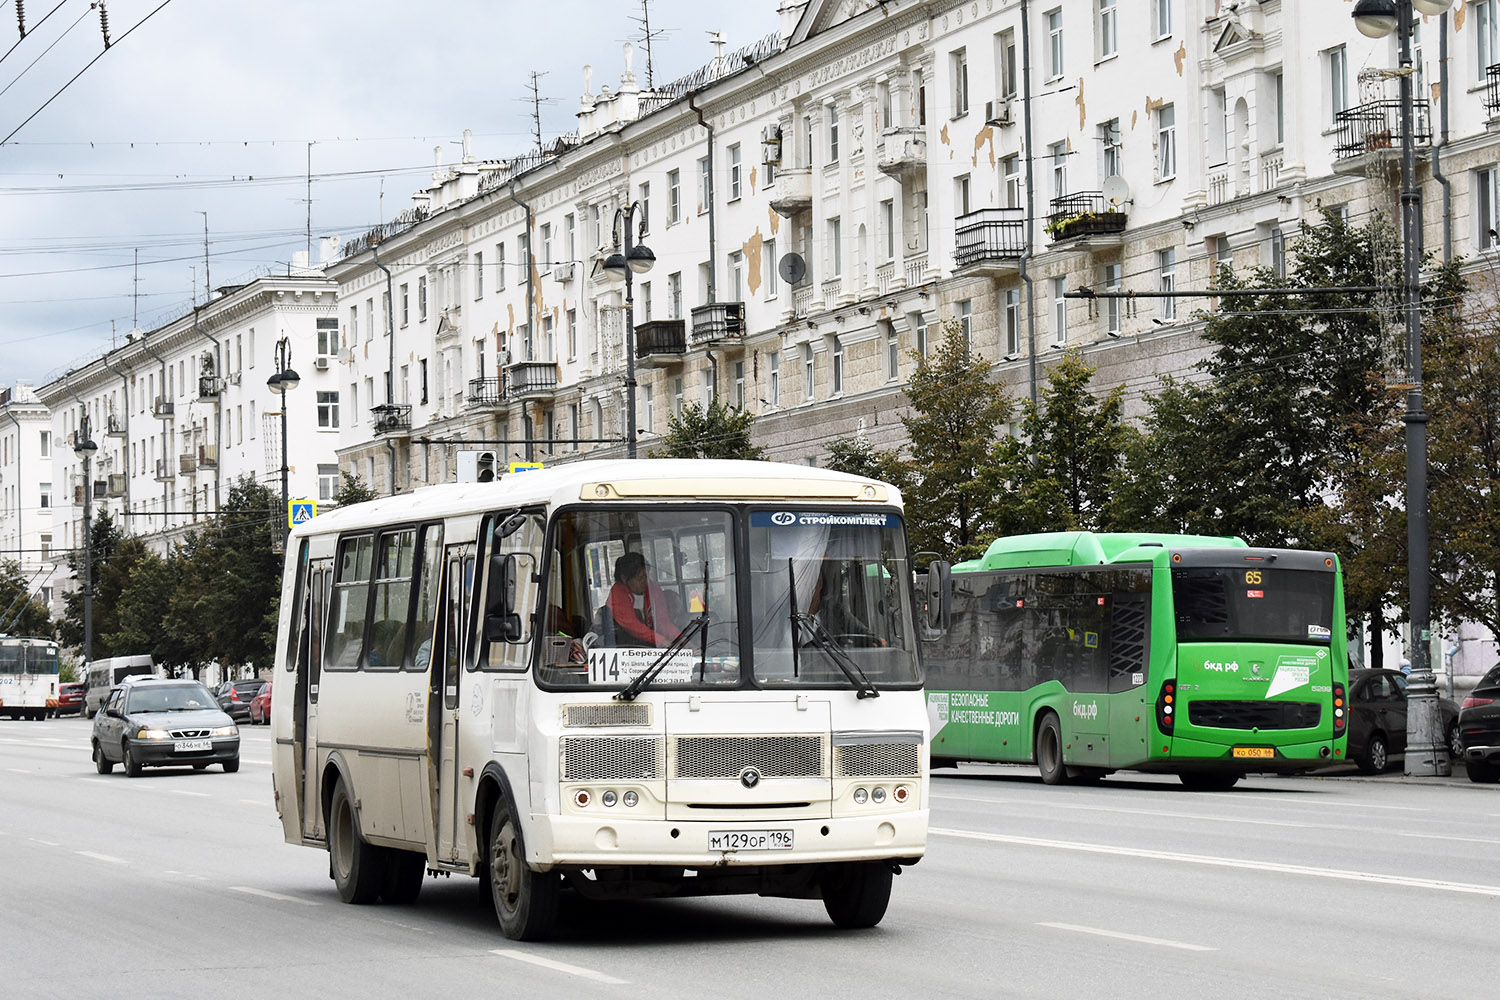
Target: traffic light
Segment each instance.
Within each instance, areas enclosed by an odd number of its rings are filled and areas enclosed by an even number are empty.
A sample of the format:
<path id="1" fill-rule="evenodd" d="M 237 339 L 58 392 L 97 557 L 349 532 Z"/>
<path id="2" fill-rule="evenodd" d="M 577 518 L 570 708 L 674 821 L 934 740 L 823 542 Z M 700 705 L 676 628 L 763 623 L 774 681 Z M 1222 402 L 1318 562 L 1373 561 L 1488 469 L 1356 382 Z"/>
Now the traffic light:
<path id="1" fill-rule="evenodd" d="M 495 481 L 499 467 L 499 454 L 492 450 L 460 450 L 457 454 L 457 481 L 461 483 L 486 483 Z"/>

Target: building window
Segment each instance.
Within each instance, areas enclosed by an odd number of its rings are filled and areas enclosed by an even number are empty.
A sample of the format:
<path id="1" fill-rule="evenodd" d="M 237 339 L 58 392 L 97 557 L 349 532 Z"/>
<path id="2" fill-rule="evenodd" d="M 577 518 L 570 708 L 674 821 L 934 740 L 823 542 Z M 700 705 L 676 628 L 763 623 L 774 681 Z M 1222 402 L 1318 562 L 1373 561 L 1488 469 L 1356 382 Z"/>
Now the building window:
<path id="1" fill-rule="evenodd" d="M 475 300 L 483 299 L 484 291 L 484 280 L 483 257 L 482 252 L 476 251 L 473 255 L 473 264 L 475 276 Z"/>
<path id="2" fill-rule="evenodd" d="M 340 481 L 339 470 L 337 464 L 323 464 L 319 463 L 317 468 L 318 472 L 318 499 L 320 503 L 331 503 L 339 490 Z"/>
<path id="3" fill-rule="evenodd" d="M 652 308 L 651 283 L 643 281 L 639 283 L 639 291 L 635 299 L 641 306 L 640 322 L 652 322 Z"/>
<path id="4" fill-rule="evenodd" d="M 886 324 L 886 348 L 887 374 L 888 380 L 893 381 L 899 379 L 900 367 L 899 335 L 893 324 Z"/>
<path id="5" fill-rule="evenodd" d="M 804 373 L 804 401 L 812 401 L 815 396 L 815 360 L 813 344 L 809 342 L 803 346 L 804 357 L 803 361 Z"/>
<path id="6" fill-rule="evenodd" d="M 429 401 L 428 372 L 428 363 L 427 359 L 420 359 L 418 364 L 419 368 L 419 404 L 426 405 Z"/>
<path id="7" fill-rule="evenodd" d="M 51 436 L 50 431 L 44 430 L 39 432 L 39 458 L 46 459 L 51 457 Z"/>
<path id="8" fill-rule="evenodd" d="M 1008 29 L 996 35 L 996 61 L 999 70 L 1000 96 L 1004 98 L 1012 98 L 1018 92 L 1018 68 L 1016 43 L 1014 30 Z"/>
<path id="9" fill-rule="evenodd" d="M 969 86 L 966 48 L 961 48 L 949 54 L 953 92 L 953 118 L 967 114 L 969 109 Z"/>
<path id="10" fill-rule="evenodd" d="M 51 557 L 52 549 L 53 535 L 49 533 L 44 533 L 39 536 L 40 554 L 41 561 L 46 561 Z M 42 604 L 51 604 L 50 593 L 43 597 Z M 44 588 L 44 590 L 50 592 L 51 588 Z"/>
<path id="11" fill-rule="evenodd" d="M 1014 208 L 1019 208 L 1023 206 L 1023 193 L 1020 157 L 1017 153 L 1001 159 L 1001 173 L 1003 177 L 1005 207 Z"/>
<path id="12" fill-rule="evenodd" d="M 835 336 L 833 341 L 832 362 L 832 393 L 836 396 L 842 394 L 843 390 L 844 370 L 844 356 L 841 338 Z"/>
<path id="13" fill-rule="evenodd" d="M 729 201 L 738 200 L 741 196 L 742 153 L 740 144 L 736 143 L 728 147 L 729 173 Z"/>
<path id="14" fill-rule="evenodd" d="M 576 245 L 576 222 L 574 214 L 570 213 L 564 216 L 563 225 L 564 244 L 563 249 L 566 261 L 571 263 L 577 260 Z M 642 193 L 649 199 L 649 184 L 642 184 Z M 649 213 L 647 201 L 643 201 L 643 221 Z"/>
<path id="15" fill-rule="evenodd" d="M 763 246 L 763 255 L 765 262 L 765 277 L 766 299 L 775 299 L 779 292 L 779 273 L 778 266 L 777 245 L 775 240 L 766 240 Z"/>
<path id="16" fill-rule="evenodd" d="M 971 190 L 970 175 L 965 174 L 955 178 L 954 183 L 955 207 L 955 214 L 960 216 L 970 214 L 970 194 Z"/>
<path id="17" fill-rule="evenodd" d="M 505 244 L 501 242 L 495 245 L 495 258 L 496 270 L 495 287 L 497 291 L 503 291 L 506 287 L 506 259 Z"/>
<path id="18" fill-rule="evenodd" d="M 550 272 L 552 265 L 552 227 L 550 223 L 543 223 L 540 228 L 541 244 L 541 254 L 540 269 L 545 272 Z"/>
<path id="19" fill-rule="evenodd" d="M 428 315 L 427 278 L 421 275 L 418 279 L 418 316 L 419 322 L 425 322 Z"/>
<path id="20" fill-rule="evenodd" d="M 1176 248 L 1169 248 L 1158 252 L 1158 287 L 1164 293 L 1175 292 L 1176 264 Z M 1173 320 L 1177 319 L 1176 298 L 1163 297 L 1159 310 L 1162 320 Z"/>
<path id="21" fill-rule="evenodd" d="M 972 331 L 973 317 L 971 300 L 963 300 L 958 303 L 958 313 L 957 317 L 966 353 L 972 350 Z"/>
<path id="22" fill-rule="evenodd" d="M 1048 37 L 1048 59 L 1047 70 L 1049 79 L 1060 78 L 1065 72 L 1064 53 L 1064 42 L 1062 8 L 1057 8 L 1044 14 Z"/>
<path id="23" fill-rule="evenodd" d="M 643 428 L 646 433 L 654 433 L 654 387 L 647 384 L 644 388 L 644 399 Z"/>
<path id="24" fill-rule="evenodd" d="M 1478 250 L 1487 250 L 1500 246 L 1500 215 L 1497 211 L 1497 195 L 1500 191 L 1497 187 L 1497 168 L 1493 166 L 1476 170 L 1473 175 L 1473 212 L 1476 223 L 1476 238 Z"/>
<path id="25" fill-rule="evenodd" d="M 741 361 L 736 361 L 734 367 L 734 375 L 733 404 L 737 409 L 744 410 L 746 406 L 745 363 Z"/>
<path id="26" fill-rule="evenodd" d="M 374 301 L 372 297 L 365 300 L 365 338 L 367 342 L 373 341 L 375 325 L 374 322 Z"/>
<path id="27" fill-rule="evenodd" d="M 1115 56 L 1118 51 L 1118 21 L 1117 0 L 1098 0 L 1097 24 L 1098 46 L 1098 58 L 1102 60 Z"/>
<path id="28" fill-rule="evenodd" d="M 1105 333 L 1117 336 L 1122 330 L 1122 300 L 1117 298 L 1104 299 Z M 1122 265 L 1118 263 L 1104 265 L 1103 272 L 1105 291 L 1110 292 L 1119 292 L 1122 286 Z"/>
<path id="29" fill-rule="evenodd" d="M 740 251 L 734 251 L 728 255 L 728 269 L 730 281 L 730 301 L 744 301 L 745 283 L 744 254 Z"/>
<path id="30" fill-rule="evenodd" d="M 1060 198 L 1068 194 L 1067 165 L 1068 150 L 1066 141 L 1061 141 L 1048 145 L 1048 156 L 1052 165 L 1053 194 L 1055 198 Z"/>
<path id="31" fill-rule="evenodd" d="M 1284 145 L 1285 141 L 1284 83 L 1283 73 L 1277 71 L 1273 78 L 1273 83 L 1275 107 L 1275 141 L 1278 146 Z"/>
<path id="32" fill-rule="evenodd" d="M 1054 303 L 1054 320 L 1055 346 L 1060 347 L 1066 344 L 1068 339 L 1067 322 L 1067 277 L 1063 275 L 1052 279 L 1052 284 Z"/>
<path id="33" fill-rule="evenodd" d="M 1003 303 L 1005 322 L 1005 348 L 1006 356 L 1013 359 L 1019 355 L 1021 338 L 1021 305 L 1020 290 L 1016 288 L 1008 288 L 1003 291 Z"/>
<path id="34" fill-rule="evenodd" d="M 1346 48 L 1342 45 L 1324 52 L 1324 60 L 1326 75 L 1328 110 L 1327 123 L 1332 125 L 1337 123 L 1337 116 L 1349 107 L 1347 60 Z"/>
<path id="35" fill-rule="evenodd" d="M 841 219 L 835 218 L 828 221 L 828 225 L 830 277 L 839 277 L 842 273 L 841 230 Z"/>
<path id="36" fill-rule="evenodd" d="M 779 351 L 773 351 L 769 353 L 768 368 L 768 397 L 766 401 L 770 406 L 775 407 L 781 405 L 779 396 L 780 388 L 779 370 L 780 356 Z"/>
<path id="37" fill-rule="evenodd" d="M 830 164 L 839 162 L 839 115 L 837 106 L 829 104 L 827 108 L 828 132 L 828 160 Z"/>
<path id="38" fill-rule="evenodd" d="M 650 232 L 650 182 L 642 182 L 638 189 L 638 202 L 640 209 L 638 217 L 639 223 L 639 232 L 643 235 Z M 570 231 L 572 216 L 567 216 L 568 227 Z"/>
<path id="39" fill-rule="evenodd" d="M 335 429 L 339 427 L 339 393 L 335 391 L 318 391 L 316 395 L 318 427 L 324 429 Z"/>
<path id="40" fill-rule="evenodd" d="M 699 205 L 698 210 L 700 214 L 708 211 L 710 194 L 711 178 L 708 163 L 708 159 L 706 157 L 698 159 L 698 195 Z"/>
<path id="41" fill-rule="evenodd" d="M 880 202 L 881 235 L 883 243 L 883 258 L 888 261 L 894 260 L 896 255 L 896 230 L 893 199 Z"/>
<path id="42" fill-rule="evenodd" d="M 1154 0 L 1154 20 L 1155 36 L 1158 40 L 1170 37 L 1173 32 L 1173 0 Z"/>
<path id="43" fill-rule="evenodd" d="M 39 498 L 39 506 L 43 509 L 51 508 L 52 486 L 50 482 L 44 482 L 39 484 L 40 497 Z"/>
<path id="44" fill-rule="evenodd" d="M 668 192 L 668 225 L 675 224 L 680 221 L 681 191 L 680 170 L 672 170 L 667 174 Z"/>
<path id="45" fill-rule="evenodd" d="M 1470 15 L 1474 23 L 1476 42 L 1476 80 L 1482 83 L 1487 80 L 1487 68 L 1497 62 L 1497 29 L 1495 4 L 1494 0 L 1480 0 L 1469 5 Z"/>
<path id="46" fill-rule="evenodd" d="M 680 271 L 669 274 L 669 315 L 671 319 L 683 319 L 682 302 L 682 275 Z"/>
<path id="47" fill-rule="evenodd" d="M 578 353 L 577 326 L 577 308 L 571 308 L 566 311 L 568 354 L 569 360 L 576 360 Z"/>
<path id="48" fill-rule="evenodd" d="M 680 417 L 684 407 L 684 378 L 680 376 L 673 378 L 672 385 L 672 412 L 675 417 Z"/>
<path id="49" fill-rule="evenodd" d="M 1157 164 L 1158 180 L 1167 180 L 1176 176 L 1175 106 L 1167 104 L 1157 110 Z"/>
<path id="50" fill-rule="evenodd" d="M 924 315 L 919 313 L 916 316 L 913 328 L 915 341 L 915 347 L 920 359 L 925 360 L 929 355 L 928 327 Z"/>
<path id="51" fill-rule="evenodd" d="M 1215 241 L 1215 279 L 1219 279 L 1219 272 L 1226 268 L 1232 268 L 1233 260 L 1232 245 L 1227 235 L 1220 235 Z"/>
<path id="52" fill-rule="evenodd" d="M 1286 247 L 1284 232 L 1278 227 L 1271 230 L 1271 265 L 1273 273 L 1278 279 L 1285 279 L 1287 272 Z"/>
<path id="53" fill-rule="evenodd" d="M 1099 126 L 1099 135 L 1102 153 L 1102 177 L 1107 178 L 1122 173 L 1120 120 L 1116 118 L 1108 121 Z"/>

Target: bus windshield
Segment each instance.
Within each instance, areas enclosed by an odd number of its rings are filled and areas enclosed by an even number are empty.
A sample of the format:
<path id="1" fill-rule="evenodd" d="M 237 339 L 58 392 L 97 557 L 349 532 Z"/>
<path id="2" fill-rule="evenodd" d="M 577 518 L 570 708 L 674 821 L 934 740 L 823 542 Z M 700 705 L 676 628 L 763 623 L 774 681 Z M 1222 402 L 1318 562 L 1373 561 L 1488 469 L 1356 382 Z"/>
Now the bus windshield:
<path id="1" fill-rule="evenodd" d="M 1228 639 L 1327 644 L 1331 641 L 1335 574 L 1304 570 L 1191 567 L 1172 569 L 1172 585 L 1178 641 L 1218 641 Z"/>
<path id="2" fill-rule="evenodd" d="M 880 512 L 756 510 L 750 514 L 748 579 L 756 680 L 764 686 L 911 685 L 919 681 L 908 582 L 911 577 L 900 516 Z"/>
<path id="3" fill-rule="evenodd" d="M 0 674 L 58 674 L 60 670 L 58 647 L 46 639 L 25 640 L 8 639 L 0 641 Z"/>

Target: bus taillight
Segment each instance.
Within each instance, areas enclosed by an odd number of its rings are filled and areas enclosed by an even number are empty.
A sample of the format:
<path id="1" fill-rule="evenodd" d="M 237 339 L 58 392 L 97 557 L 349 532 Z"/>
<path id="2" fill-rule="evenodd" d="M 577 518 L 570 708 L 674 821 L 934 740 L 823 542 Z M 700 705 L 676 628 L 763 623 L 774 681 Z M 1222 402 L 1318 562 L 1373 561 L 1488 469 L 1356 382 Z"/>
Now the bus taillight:
<path id="1" fill-rule="evenodd" d="M 1345 686 L 1341 683 L 1335 682 L 1332 686 L 1333 724 L 1334 738 L 1345 735 L 1347 728 L 1347 718 Z"/>
<path id="2" fill-rule="evenodd" d="M 1159 726 L 1162 732 L 1169 734 L 1172 730 L 1173 718 L 1176 712 L 1175 681 L 1169 680 L 1163 683 L 1157 702 L 1157 717 Z"/>

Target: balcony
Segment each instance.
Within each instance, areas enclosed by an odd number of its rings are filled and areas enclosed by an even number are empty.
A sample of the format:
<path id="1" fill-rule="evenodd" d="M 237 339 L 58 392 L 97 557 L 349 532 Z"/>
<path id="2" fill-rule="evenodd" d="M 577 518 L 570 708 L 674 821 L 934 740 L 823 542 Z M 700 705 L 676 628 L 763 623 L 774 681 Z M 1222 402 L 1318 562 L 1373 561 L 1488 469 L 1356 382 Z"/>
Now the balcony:
<path id="1" fill-rule="evenodd" d="M 1359 170 L 1368 162 L 1366 158 L 1373 157 L 1378 161 L 1399 158 L 1403 136 L 1401 124 L 1401 102 L 1397 100 L 1382 100 L 1347 109 L 1336 114 L 1335 173 L 1347 173 Z M 1412 103 L 1412 137 L 1415 145 L 1427 145 L 1431 139 L 1429 101 L 1415 99 Z"/>
<path id="2" fill-rule="evenodd" d="M 883 173 L 903 180 L 918 173 L 925 174 L 927 162 L 927 146 L 922 128 L 906 126 L 886 129 L 882 134 L 876 166 Z"/>
<path id="3" fill-rule="evenodd" d="M 155 465 L 155 479 L 159 482 L 167 482 L 175 479 L 175 473 L 171 466 L 169 461 L 164 459 L 157 459 Z"/>
<path id="4" fill-rule="evenodd" d="M 376 435 L 408 436 L 411 429 L 411 405 L 386 403 L 369 407 L 373 420 L 373 430 Z"/>
<path id="5" fill-rule="evenodd" d="M 907 288 L 914 289 L 925 283 L 926 279 L 928 260 L 925 250 L 919 254 L 906 257 L 904 263 L 905 282 Z"/>
<path id="6" fill-rule="evenodd" d="M 1486 95 L 1484 101 L 1484 107 L 1490 116 L 1500 115 L 1500 64 L 1488 66 L 1486 70 Z"/>
<path id="7" fill-rule="evenodd" d="M 197 471 L 197 458 L 195 453 L 186 453 L 179 456 L 179 470 L 182 475 L 191 475 Z"/>
<path id="8" fill-rule="evenodd" d="M 498 376 L 469 380 L 466 401 L 470 408 L 492 408 L 503 407 L 507 403 L 504 378 Z"/>
<path id="9" fill-rule="evenodd" d="M 1075 241 L 1081 246 L 1120 246 L 1123 242 L 1123 234 L 1127 221 L 1127 214 L 1109 207 L 1101 192 L 1079 192 L 1052 199 L 1050 203 L 1049 221 L 1045 227 L 1054 244 Z"/>
<path id="10" fill-rule="evenodd" d="M 654 367 L 680 361 L 686 350 L 685 320 L 680 319 L 656 320 L 638 324 L 635 329 L 635 349 L 637 362 L 646 367 Z"/>
<path id="11" fill-rule="evenodd" d="M 960 270 L 969 269 L 976 273 L 993 274 L 1013 273 L 1019 269 L 1019 260 L 1026 248 L 1025 210 L 1018 208 L 993 208 L 975 211 L 958 217 L 955 221 L 955 267 Z"/>
<path id="12" fill-rule="evenodd" d="M 525 361 L 513 364 L 506 370 L 507 394 L 514 399 L 550 399 L 555 393 L 558 383 L 558 374 L 556 362 Z"/>
<path id="13" fill-rule="evenodd" d="M 804 319 L 811 315 L 814 298 L 814 287 L 809 283 L 795 288 L 792 293 L 793 313 L 794 318 Z"/>
<path id="14" fill-rule="evenodd" d="M 153 402 L 153 415 L 160 419 L 173 419 L 175 412 L 175 406 L 174 402 L 158 395 Z"/>
<path id="15" fill-rule="evenodd" d="M 218 467 L 218 445 L 198 445 L 197 452 L 197 461 L 200 469 L 213 469 Z"/>
<path id="16" fill-rule="evenodd" d="M 198 401 L 212 401 L 217 400 L 223 390 L 224 381 L 216 376 L 206 375 L 198 378 Z"/>
<path id="17" fill-rule="evenodd" d="M 744 302 L 717 302 L 696 307 L 691 310 L 692 319 L 691 344 L 695 347 L 730 340 L 742 340 L 744 333 Z"/>
<path id="18" fill-rule="evenodd" d="M 127 476 L 124 474 L 110 474 L 107 478 L 105 495 L 110 498 L 122 498 L 126 495 L 127 483 Z"/>
<path id="19" fill-rule="evenodd" d="M 106 416 L 106 436 L 112 437 L 123 438 L 126 436 L 126 432 L 124 422 L 120 417 L 112 413 Z"/>
<path id="20" fill-rule="evenodd" d="M 812 205 L 812 171 L 810 167 L 789 167 L 777 172 L 774 192 L 768 201 L 771 209 L 785 218 L 791 218 L 801 212 L 809 210 Z"/>

